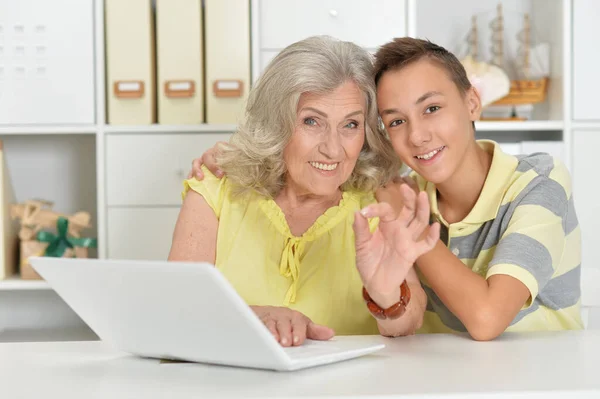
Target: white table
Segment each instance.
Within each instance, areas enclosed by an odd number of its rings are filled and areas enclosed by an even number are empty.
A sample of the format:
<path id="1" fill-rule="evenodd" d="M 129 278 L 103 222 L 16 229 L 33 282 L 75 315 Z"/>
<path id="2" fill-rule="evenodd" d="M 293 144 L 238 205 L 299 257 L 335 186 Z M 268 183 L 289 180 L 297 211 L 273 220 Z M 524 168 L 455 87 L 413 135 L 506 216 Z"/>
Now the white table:
<path id="1" fill-rule="evenodd" d="M 493 342 L 476 342 L 463 336 L 445 335 L 427 335 L 390 339 L 376 336 L 363 338 L 385 341 L 387 348 L 375 354 L 341 363 L 293 372 L 276 372 L 187 363 L 160 364 L 158 360 L 140 358 L 111 349 L 105 342 L 0 343 L 0 398 L 67 398 L 209 398 L 242 397 L 281 398 L 481 398 L 600 398 L 600 330 L 554 333 L 506 334 Z"/>

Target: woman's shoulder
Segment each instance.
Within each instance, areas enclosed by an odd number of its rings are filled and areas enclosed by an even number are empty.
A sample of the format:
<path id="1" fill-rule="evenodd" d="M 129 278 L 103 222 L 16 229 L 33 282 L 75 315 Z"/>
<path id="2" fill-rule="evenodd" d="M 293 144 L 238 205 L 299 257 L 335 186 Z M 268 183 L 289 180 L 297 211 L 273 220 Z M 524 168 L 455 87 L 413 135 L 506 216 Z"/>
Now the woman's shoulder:
<path id="1" fill-rule="evenodd" d="M 204 176 L 200 181 L 194 177 L 184 180 L 183 185 L 182 198 L 185 199 L 187 193 L 191 190 L 201 195 L 219 218 L 220 212 L 223 207 L 224 203 L 231 200 L 231 183 L 226 176 L 221 178 L 215 175 L 203 165 L 202 169 Z"/>

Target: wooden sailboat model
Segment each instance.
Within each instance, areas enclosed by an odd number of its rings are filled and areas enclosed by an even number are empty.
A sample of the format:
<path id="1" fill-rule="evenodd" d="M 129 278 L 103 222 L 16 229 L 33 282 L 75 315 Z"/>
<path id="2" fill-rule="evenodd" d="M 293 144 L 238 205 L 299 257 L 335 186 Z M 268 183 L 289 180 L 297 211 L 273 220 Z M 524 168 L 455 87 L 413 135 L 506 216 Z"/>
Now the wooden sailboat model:
<path id="1" fill-rule="evenodd" d="M 504 97 L 509 93 L 510 81 L 508 76 L 503 69 L 491 63 L 478 61 L 478 41 L 477 18 L 473 15 L 471 30 L 468 37 L 469 49 L 467 56 L 461 60 L 469 79 L 480 95 L 482 106 L 485 107 L 498 100 Z"/>
<path id="2" fill-rule="evenodd" d="M 488 102 L 482 101 L 484 109 L 482 120 L 526 120 L 531 113 L 534 104 L 542 102 L 546 99 L 549 81 L 549 46 L 545 44 L 532 46 L 531 24 L 528 13 L 523 16 L 523 28 L 517 36 L 519 46 L 516 59 L 512 62 L 505 57 L 504 28 L 504 18 L 501 3 L 497 7 L 497 15 L 490 23 L 491 35 L 491 59 L 489 63 L 473 61 L 477 58 L 478 37 L 476 17 L 472 16 L 472 25 L 468 39 L 469 43 L 469 55 L 462 61 L 468 73 L 474 70 L 473 65 L 489 65 L 505 72 L 506 76 L 510 76 L 509 82 L 505 82 L 499 79 L 489 84 L 485 91 L 492 91 L 503 94 Z"/>
<path id="3" fill-rule="evenodd" d="M 508 95 L 493 103 L 493 105 L 518 105 L 539 103 L 545 101 L 549 81 L 546 70 L 533 71 L 532 68 L 535 55 L 531 53 L 537 49 L 531 47 L 531 28 L 529 15 L 525 13 L 523 23 L 523 29 L 518 38 L 520 42 L 519 52 L 521 56 L 520 62 L 517 63 L 518 71 L 518 77 L 511 80 L 510 90 Z M 498 17 L 491 23 L 497 26 L 492 26 L 493 30 L 493 43 L 494 63 L 498 62 L 503 63 L 503 18 L 501 5 L 498 5 Z"/>

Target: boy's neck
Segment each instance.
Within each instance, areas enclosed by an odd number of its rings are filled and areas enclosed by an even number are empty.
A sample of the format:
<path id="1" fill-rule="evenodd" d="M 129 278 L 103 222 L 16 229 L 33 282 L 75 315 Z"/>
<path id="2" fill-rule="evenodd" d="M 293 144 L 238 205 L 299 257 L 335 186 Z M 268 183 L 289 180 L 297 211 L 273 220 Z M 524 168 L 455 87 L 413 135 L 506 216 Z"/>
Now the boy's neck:
<path id="1" fill-rule="evenodd" d="M 483 149 L 473 140 L 473 147 L 469 149 L 465 158 L 453 175 L 445 182 L 437 186 L 437 199 L 439 211 L 448 223 L 455 223 L 464 219 L 471 211 L 474 207 L 479 197 L 485 183 L 492 161 L 492 155 Z"/>

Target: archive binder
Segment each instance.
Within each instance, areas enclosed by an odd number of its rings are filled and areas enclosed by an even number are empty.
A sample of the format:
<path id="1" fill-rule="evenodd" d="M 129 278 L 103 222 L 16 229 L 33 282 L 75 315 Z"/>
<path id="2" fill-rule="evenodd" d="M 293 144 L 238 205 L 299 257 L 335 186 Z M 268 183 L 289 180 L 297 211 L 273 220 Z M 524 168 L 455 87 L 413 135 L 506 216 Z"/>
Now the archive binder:
<path id="1" fill-rule="evenodd" d="M 155 79 L 154 42 L 154 26 L 151 0 L 105 0 L 107 97 L 107 122 L 114 125 L 119 124 L 150 124 L 156 122 Z"/>
<path id="2" fill-rule="evenodd" d="M 241 0 L 205 0 L 206 70 L 206 122 L 212 123 L 236 124 L 240 121 L 248 95 L 250 80 L 250 18 L 249 1 Z"/>
<path id="3" fill-rule="evenodd" d="M 158 124 L 198 124 L 204 122 L 203 42 L 202 6 L 201 0 L 156 0 L 156 21 L 158 101 Z"/>

